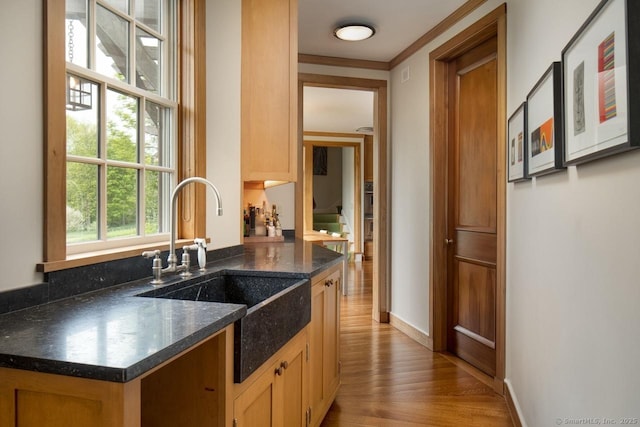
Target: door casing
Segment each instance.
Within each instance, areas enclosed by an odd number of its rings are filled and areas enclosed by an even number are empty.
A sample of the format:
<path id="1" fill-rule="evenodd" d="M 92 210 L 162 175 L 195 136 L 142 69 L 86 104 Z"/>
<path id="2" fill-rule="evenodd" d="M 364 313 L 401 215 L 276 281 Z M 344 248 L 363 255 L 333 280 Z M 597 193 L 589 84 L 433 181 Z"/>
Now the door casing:
<path id="1" fill-rule="evenodd" d="M 298 176 L 296 184 L 296 237 L 303 239 L 304 231 L 304 211 L 305 207 L 304 198 L 302 146 L 303 142 L 303 98 L 304 86 L 310 86 L 369 91 L 374 93 L 374 180 L 379 184 L 374 186 L 374 198 L 378 201 L 374 209 L 374 252 L 372 290 L 372 316 L 375 321 L 388 324 L 390 307 L 389 248 L 390 231 L 388 225 L 388 178 L 387 131 L 387 81 L 371 79 L 303 73 L 299 73 L 298 86 Z"/>
<path id="2" fill-rule="evenodd" d="M 430 140 L 431 188 L 432 199 L 430 227 L 430 266 L 429 295 L 430 316 L 429 331 L 434 351 L 445 351 L 447 344 L 447 220 L 448 216 L 447 198 L 448 108 L 447 103 L 449 82 L 448 63 L 462 54 L 495 36 L 497 40 L 497 104 L 497 249 L 496 272 L 496 374 L 493 380 L 493 389 L 500 394 L 504 394 L 505 360 L 506 290 L 506 177 L 505 173 L 506 157 L 505 153 L 506 111 L 506 5 L 503 4 L 430 53 Z"/>

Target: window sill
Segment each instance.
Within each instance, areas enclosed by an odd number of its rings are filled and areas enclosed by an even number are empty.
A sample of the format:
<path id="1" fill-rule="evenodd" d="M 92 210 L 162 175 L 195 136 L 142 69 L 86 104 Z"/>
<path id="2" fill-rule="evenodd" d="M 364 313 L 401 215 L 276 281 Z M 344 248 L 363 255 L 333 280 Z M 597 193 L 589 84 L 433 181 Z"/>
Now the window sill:
<path id="1" fill-rule="evenodd" d="M 158 249 L 166 252 L 169 248 L 169 242 L 164 243 L 153 243 L 99 251 L 70 255 L 64 260 L 37 263 L 36 267 L 36 271 L 43 273 L 58 271 L 62 270 L 110 261 L 139 256 L 146 250 L 153 250 Z M 192 239 L 181 239 L 176 241 L 176 248 L 180 248 L 185 245 L 193 243 Z"/>

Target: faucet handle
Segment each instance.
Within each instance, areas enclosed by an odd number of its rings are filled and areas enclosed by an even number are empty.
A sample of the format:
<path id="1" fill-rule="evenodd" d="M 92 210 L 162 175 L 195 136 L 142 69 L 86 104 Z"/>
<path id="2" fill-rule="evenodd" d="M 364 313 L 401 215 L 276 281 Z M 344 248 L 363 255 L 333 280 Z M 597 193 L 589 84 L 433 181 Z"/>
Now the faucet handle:
<path id="1" fill-rule="evenodd" d="M 154 250 L 152 251 L 144 251 L 142 254 L 143 257 L 148 258 L 153 258 L 152 270 L 153 274 L 153 280 L 150 282 L 155 285 L 162 283 L 161 274 L 162 276 L 162 262 L 160 258 L 161 250 Z"/>
<path id="2" fill-rule="evenodd" d="M 183 246 L 182 263 L 179 268 L 182 272 L 179 274 L 183 277 L 188 277 L 193 274 L 189 271 L 191 264 L 189 250 L 197 250 L 197 245 L 193 244 L 191 245 L 187 245 Z"/>
<path id="3" fill-rule="evenodd" d="M 198 264 L 201 271 L 205 270 L 206 262 L 207 262 L 206 257 L 206 239 L 202 238 L 195 238 L 194 240 L 194 244 L 196 245 L 198 250 L 197 254 Z"/>
<path id="4" fill-rule="evenodd" d="M 142 256 L 146 258 L 159 258 L 161 251 L 159 250 L 155 250 L 151 251 L 146 251 L 142 252 Z"/>

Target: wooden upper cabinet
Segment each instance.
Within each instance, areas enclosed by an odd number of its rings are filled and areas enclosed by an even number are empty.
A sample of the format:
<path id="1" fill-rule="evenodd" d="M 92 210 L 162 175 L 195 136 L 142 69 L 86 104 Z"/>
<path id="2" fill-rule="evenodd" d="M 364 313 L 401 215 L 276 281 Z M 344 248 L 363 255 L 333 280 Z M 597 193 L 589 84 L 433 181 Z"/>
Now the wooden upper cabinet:
<path id="1" fill-rule="evenodd" d="M 297 27 L 297 0 L 242 0 L 241 134 L 242 146 L 242 181 L 258 181 L 273 180 L 294 182 L 297 177 Z"/>

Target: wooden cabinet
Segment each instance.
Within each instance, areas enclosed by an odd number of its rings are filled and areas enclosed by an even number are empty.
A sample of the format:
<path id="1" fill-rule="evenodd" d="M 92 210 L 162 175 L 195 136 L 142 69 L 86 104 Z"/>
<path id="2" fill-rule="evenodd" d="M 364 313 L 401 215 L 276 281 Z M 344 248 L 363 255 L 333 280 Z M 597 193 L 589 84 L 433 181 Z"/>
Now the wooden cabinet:
<path id="1" fill-rule="evenodd" d="M 341 264 L 314 278 L 312 285 L 312 301 L 310 331 L 310 390 L 311 426 L 319 426 L 336 396 L 340 383 L 339 339 L 340 321 L 340 312 Z"/>
<path id="2" fill-rule="evenodd" d="M 114 383 L 27 371 L 0 368 L 0 425 L 4 427 L 82 427 L 86 426 L 107 427 L 139 427 L 140 423 L 139 392 L 139 380 L 128 383 Z"/>
<path id="3" fill-rule="evenodd" d="M 297 54 L 297 0 L 242 0 L 241 116 L 242 166 L 242 181 L 297 181 L 297 124 L 298 116 L 297 105 L 298 99 Z"/>
<path id="4" fill-rule="evenodd" d="M 225 426 L 226 373 L 232 366 L 232 347 L 233 327 L 229 326 L 215 336 L 127 383 L 112 382 L 4 368 L 0 368 L 0 427 L 98 427 L 185 426 L 198 425 Z"/>
<path id="5" fill-rule="evenodd" d="M 307 427 L 308 413 L 308 389 L 307 331 L 306 327 L 273 356 L 257 371 L 241 384 L 236 384 L 236 397 L 233 405 L 234 421 L 233 426 L 238 427 Z"/>

